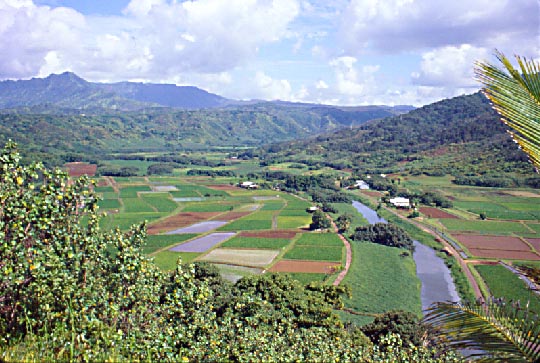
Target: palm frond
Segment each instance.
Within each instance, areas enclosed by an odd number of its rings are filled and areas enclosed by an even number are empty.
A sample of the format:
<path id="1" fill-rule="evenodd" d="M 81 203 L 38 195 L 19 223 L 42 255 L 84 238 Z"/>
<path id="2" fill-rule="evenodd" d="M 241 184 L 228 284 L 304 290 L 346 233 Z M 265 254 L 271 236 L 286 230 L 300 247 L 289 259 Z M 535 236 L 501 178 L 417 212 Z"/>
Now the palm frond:
<path id="1" fill-rule="evenodd" d="M 510 133 L 513 139 L 528 156 L 539 173 L 540 167 L 540 64 L 517 56 L 516 57 L 520 70 L 515 69 L 509 60 L 501 52 L 496 52 L 496 56 L 505 68 L 503 69 L 488 63 L 478 62 L 475 68 L 476 77 L 485 87 L 483 92 L 493 104 L 493 108 L 502 116 L 502 121 L 515 131 Z"/>
<path id="2" fill-rule="evenodd" d="M 540 362 L 540 323 L 537 316 L 520 307 L 519 304 L 509 304 L 499 300 L 492 300 L 487 303 L 437 303 L 432 306 L 424 318 L 424 322 L 433 329 L 435 337 L 452 347 L 461 351 L 470 358 L 482 358 L 478 361 L 501 362 Z"/>

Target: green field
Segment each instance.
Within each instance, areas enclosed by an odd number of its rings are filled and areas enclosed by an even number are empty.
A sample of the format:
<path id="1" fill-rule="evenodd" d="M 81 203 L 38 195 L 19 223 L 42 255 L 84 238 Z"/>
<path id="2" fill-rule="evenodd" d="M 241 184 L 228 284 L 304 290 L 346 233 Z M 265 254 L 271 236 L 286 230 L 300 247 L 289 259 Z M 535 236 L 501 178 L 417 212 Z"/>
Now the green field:
<path id="1" fill-rule="evenodd" d="M 143 251 L 148 254 L 152 253 L 159 249 L 170 246 L 176 245 L 193 238 L 197 236 L 197 234 L 179 234 L 175 235 L 148 235 L 146 241 L 146 242 L 143 246 Z"/>
<path id="2" fill-rule="evenodd" d="M 284 217 L 280 215 L 277 219 L 278 226 L 276 226 L 280 229 L 294 229 L 303 227 L 308 226 L 311 222 L 312 221 L 310 216 L 306 216 L 302 217 L 301 216 L 293 217 Z"/>
<path id="3" fill-rule="evenodd" d="M 106 230 L 114 229 L 116 226 L 122 230 L 126 230 L 130 228 L 134 224 L 140 224 L 146 220 L 146 221 L 150 222 L 156 219 L 159 219 L 167 214 L 161 213 L 122 213 L 114 214 L 110 213 L 105 217 L 100 220 L 100 227 Z"/>
<path id="4" fill-rule="evenodd" d="M 103 199 L 98 202 L 98 207 L 99 205 L 100 209 L 119 209 L 121 206 L 120 201 L 117 199 Z"/>
<path id="5" fill-rule="evenodd" d="M 520 301 L 523 306 L 528 302 L 530 309 L 537 314 L 540 313 L 540 298 L 532 291 L 528 289 L 524 282 L 519 279 L 516 275 L 501 265 L 477 265 L 475 267 L 482 277 L 488 286 L 492 295 L 497 298 L 502 297 L 507 301 Z"/>
<path id="6" fill-rule="evenodd" d="M 224 212 L 233 209 L 236 204 L 223 202 L 218 203 L 214 202 L 190 202 L 181 210 L 184 212 Z"/>
<path id="7" fill-rule="evenodd" d="M 416 275 L 415 265 L 412 257 L 401 257 L 402 249 L 370 243 L 362 243 L 354 242 L 350 244 L 353 250 L 353 260 L 349 272 L 343 282 L 352 288 L 352 298 L 345 301 L 347 307 L 363 313 L 381 313 L 391 310 L 403 310 L 413 312 L 421 317 L 421 309 L 420 292 L 421 284 Z M 355 315 L 345 314 L 348 319 L 362 324 L 370 320 L 365 318 L 359 318 Z"/>
<path id="8" fill-rule="evenodd" d="M 181 252 L 163 251 L 153 256 L 155 264 L 162 270 L 167 271 L 174 270 L 176 267 L 178 258 L 181 258 L 182 263 L 188 263 L 192 261 L 200 255 L 200 253 L 188 252 Z"/>
<path id="9" fill-rule="evenodd" d="M 442 219 L 441 222 L 449 231 L 465 231 L 485 233 L 500 234 L 505 235 L 513 232 L 518 234 L 531 233 L 524 225 L 518 222 L 498 221 L 471 221 L 456 219 Z"/>
<path id="10" fill-rule="evenodd" d="M 136 186 L 126 186 L 121 188 L 120 191 L 120 197 L 123 198 L 137 198 L 138 194 L 138 192 L 145 191 L 151 191 L 150 187 L 147 185 L 138 185 Z"/>
<path id="11" fill-rule="evenodd" d="M 303 246 L 331 246 L 342 247 L 343 243 L 339 237 L 334 233 L 304 233 L 296 243 L 296 246 L 302 245 Z"/>
<path id="12" fill-rule="evenodd" d="M 284 259 L 299 260 L 325 261 L 334 262 L 341 262 L 343 255 L 343 247 L 313 246 L 303 246 L 295 245 L 292 249 L 287 252 L 283 257 Z"/>
<path id="13" fill-rule="evenodd" d="M 259 219 L 255 220 L 256 219 L 239 219 L 219 228 L 218 230 L 223 231 L 238 231 L 261 230 L 267 230 L 271 229 L 272 225 L 272 220 Z"/>
<path id="14" fill-rule="evenodd" d="M 178 204 L 169 198 L 169 193 L 149 193 L 147 194 L 142 194 L 142 198 L 146 203 L 159 212 L 168 212 L 168 213 L 172 212 L 178 208 Z"/>
<path id="15" fill-rule="evenodd" d="M 239 248 L 250 248 L 273 249 L 280 249 L 285 247 L 290 244 L 291 240 L 287 239 L 273 238 L 266 238 L 244 237 L 235 237 L 223 243 L 220 247 Z"/>

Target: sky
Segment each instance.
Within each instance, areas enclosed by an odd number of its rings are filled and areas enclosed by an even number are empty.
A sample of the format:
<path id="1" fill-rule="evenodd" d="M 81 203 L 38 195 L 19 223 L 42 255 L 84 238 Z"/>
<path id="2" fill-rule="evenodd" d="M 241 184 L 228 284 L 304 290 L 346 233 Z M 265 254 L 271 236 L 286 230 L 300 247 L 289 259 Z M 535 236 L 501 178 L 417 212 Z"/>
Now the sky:
<path id="1" fill-rule="evenodd" d="M 259 99 L 346 105 L 425 105 L 442 99 L 475 92 L 480 88 L 473 74 L 474 61 L 497 62 L 493 55 L 496 48 L 509 56 L 517 55 L 540 61 L 540 0 L 191 0 L 0 0 L 0 80 L 39 77 L 70 71 L 91 82 L 111 82 L 128 81 L 192 85 L 231 99 Z"/>

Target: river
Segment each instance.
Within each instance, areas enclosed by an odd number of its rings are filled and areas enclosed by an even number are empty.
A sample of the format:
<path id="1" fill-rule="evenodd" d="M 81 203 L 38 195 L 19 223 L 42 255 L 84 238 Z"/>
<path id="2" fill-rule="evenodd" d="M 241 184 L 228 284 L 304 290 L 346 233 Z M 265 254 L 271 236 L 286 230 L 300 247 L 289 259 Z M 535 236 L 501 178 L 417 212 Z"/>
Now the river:
<path id="1" fill-rule="evenodd" d="M 434 250 L 414 240 L 415 252 L 412 254 L 416 264 L 416 273 L 422 284 L 421 291 L 421 297 L 422 309 L 425 311 L 429 306 L 435 302 L 444 301 L 459 301 L 459 297 L 449 270 L 445 264 L 443 259 L 437 256 Z M 353 201 L 352 205 L 371 224 L 378 223 L 388 223 L 385 219 L 378 216 L 376 212 L 358 201 Z"/>

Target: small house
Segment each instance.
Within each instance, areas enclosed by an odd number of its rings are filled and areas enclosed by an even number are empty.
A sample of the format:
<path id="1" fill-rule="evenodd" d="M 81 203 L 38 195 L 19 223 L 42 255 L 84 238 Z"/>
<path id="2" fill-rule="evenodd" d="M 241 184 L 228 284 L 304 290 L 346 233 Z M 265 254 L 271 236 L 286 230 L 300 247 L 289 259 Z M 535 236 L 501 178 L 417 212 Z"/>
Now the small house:
<path id="1" fill-rule="evenodd" d="M 257 189 L 258 187 L 259 186 L 255 183 L 250 181 L 245 181 L 241 183 L 240 182 L 240 187 L 247 189 Z"/>
<path id="2" fill-rule="evenodd" d="M 398 208 L 410 208 L 410 202 L 408 198 L 398 197 L 394 198 L 391 198 L 389 201 L 391 204 Z"/>

